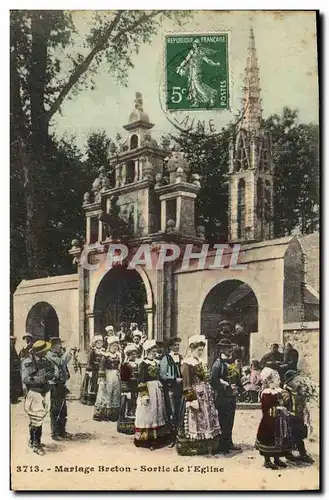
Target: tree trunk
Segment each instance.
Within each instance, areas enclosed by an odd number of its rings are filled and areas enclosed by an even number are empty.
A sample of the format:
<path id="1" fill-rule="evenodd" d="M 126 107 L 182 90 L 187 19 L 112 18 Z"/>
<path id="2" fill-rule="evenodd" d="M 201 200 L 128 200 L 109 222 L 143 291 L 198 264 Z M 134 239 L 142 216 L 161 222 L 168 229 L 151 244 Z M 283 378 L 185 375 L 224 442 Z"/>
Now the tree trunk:
<path id="1" fill-rule="evenodd" d="M 46 240 L 47 218 L 47 204 L 46 195 L 43 184 L 43 176 L 44 168 L 47 162 L 47 155 L 49 144 L 48 126 L 44 104 L 45 82 L 47 67 L 47 43 L 48 37 L 46 12 L 35 11 L 31 13 L 31 30 L 32 36 L 31 59 L 31 66 L 29 78 L 29 89 L 31 112 L 31 132 L 28 140 L 25 144 L 21 143 L 20 149 L 21 161 L 24 175 L 26 213 L 26 245 L 29 275 L 36 278 L 48 275 Z"/>

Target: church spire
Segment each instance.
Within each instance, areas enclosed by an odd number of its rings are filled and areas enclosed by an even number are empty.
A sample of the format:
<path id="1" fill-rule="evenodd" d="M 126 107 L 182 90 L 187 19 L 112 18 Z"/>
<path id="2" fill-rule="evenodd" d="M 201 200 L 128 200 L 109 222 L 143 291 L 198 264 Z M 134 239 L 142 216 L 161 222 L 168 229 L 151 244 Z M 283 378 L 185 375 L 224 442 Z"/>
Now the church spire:
<path id="1" fill-rule="evenodd" d="M 250 132 L 259 130 L 261 126 L 262 113 L 260 92 L 259 79 L 259 70 L 253 29 L 251 26 L 250 30 L 248 52 L 246 63 L 244 81 L 242 104 L 243 117 L 241 123 L 241 128 Z"/>

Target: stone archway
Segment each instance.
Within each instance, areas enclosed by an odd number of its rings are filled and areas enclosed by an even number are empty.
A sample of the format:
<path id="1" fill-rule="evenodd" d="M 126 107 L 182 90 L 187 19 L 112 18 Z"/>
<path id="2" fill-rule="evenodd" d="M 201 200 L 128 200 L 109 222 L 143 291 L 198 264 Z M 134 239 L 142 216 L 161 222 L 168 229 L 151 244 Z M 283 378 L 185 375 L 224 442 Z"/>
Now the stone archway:
<path id="1" fill-rule="evenodd" d="M 153 327 L 153 296 L 150 284 L 146 275 L 142 274 L 139 269 L 127 269 L 122 266 L 117 266 L 108 271 L 101 280 L 97 288 L 94 300 L 93 318 L 94 322 L 94 333 L 104 333 L 105 325 L 113 325 L 115 330 L 119 330 L 121 321 L 126 321 L 127 323 L 136 322 L 140 328 L 144 324 L 149 337 L 152 335 Z"/>
<path id="2" fill-rule="evenodd" d="M 33 335 L 34 340 L 40 339 L 45 340 L 49 340 L 49 338 L 59 336 L 59 322 L 57 314 L 54 308 L 47 302 L 38 302 L 31 308 L 27 316 L 26 323 L 26 331 Z"/>
<path id="3" fill-rule="evenodd" d="M 202 306 L 201 313 L 201 333 L 207 337 L 208 341 L 208 362 L 211 367 L 215 357 L 215 344 L 222 338 L 228 338 L 233 342 L 243 348 L 246 363 L 249 359 L 250 333 L 254 333 L 258 331 L 258 302 L 255 294 L 250 286 L 241 280 L 232 279 L 223 281 L 214 286 L 207 295 Z"/>

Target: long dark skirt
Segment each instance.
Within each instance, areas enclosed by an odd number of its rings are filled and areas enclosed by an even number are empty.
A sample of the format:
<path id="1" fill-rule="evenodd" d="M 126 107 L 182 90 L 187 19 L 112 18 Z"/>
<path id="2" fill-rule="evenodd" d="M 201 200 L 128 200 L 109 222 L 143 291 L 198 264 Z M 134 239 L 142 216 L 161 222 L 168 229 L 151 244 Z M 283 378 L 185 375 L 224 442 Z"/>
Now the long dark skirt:
<path id="1" fill-rule="evenodd" d="M 290 421 L 289 417 L 281 416 L 272 417 L 266 414 L 264 414 L 259 426 L 255 446 L 261 455 L 270 457 L 275 455 L 278 456 L 284 456 L 292 450 L 293 444 L 293 438 L 292 438 Z"/>
<path id="2" fill-rule="evenodd" d="M 137 398 L 137 393 L 131 393 L 131 399 L 128 399 L 126 394 L 121 395 L 121 403 L 120 412 L 117 425 L 117 430 L 118 432 L 131 435 L 135 433 L 135 421 Z"/>
<path id="3" fill-rule="evenodd" d="M 80 402 L 85 405 L 92 406 L 95 404 L 98 390 L 98 370 L 96 371 L 92 371 L 91 374 L 87 373 L 85 374 L 81 389 Z"/>

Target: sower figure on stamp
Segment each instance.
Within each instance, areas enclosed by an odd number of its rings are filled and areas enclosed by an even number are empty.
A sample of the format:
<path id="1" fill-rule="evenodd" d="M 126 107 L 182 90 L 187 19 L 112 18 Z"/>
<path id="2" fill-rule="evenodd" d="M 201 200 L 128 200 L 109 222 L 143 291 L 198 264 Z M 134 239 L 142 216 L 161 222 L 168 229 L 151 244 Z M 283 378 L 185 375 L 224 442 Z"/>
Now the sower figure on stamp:
<path id="1" fill-rule="evenodd" d="M 44 451 L 41 444 L 42 426 L 44 420 L 50 409 L 50 388 L 49 381 L 53 379 L 55 375 L 55 366 L 48 360 L 46 356 L 51 346 L 50 342 L 38 340 L 33 345 L 28 356 L 22 362 L 22 376 L 24 384 L 27 388 L 27 392 L 24 405 L 24 410 L 28 415 L 30 420 L 29 429 L 30 433 L 29 446 L 32 447 L 34 452 L 40 455 L 44 455 Z"/>
<path id="2" fill-rule="evenodd" d="M 230 450 L 241 450 L 241 448 L 233 444 L 232 436 L 236 407 L 236 402 L 238 391 L 238 380 L 232 380 L 230 377 L 229 364 L 232 351 L 235 346 L 229 339 L 221 339 L 217 345 L 219 350 L 219 356 L 215 361 L 212 368 L 211 384 L 215 392 L 215 405 L 218 412 L 218 416 L 222 434 L 221 434 L 218 451 L 224 454 L 228 454 Z"/>
<path id="3" fill-rule="evenodd" d="M 60 338 L 56 337 L 52 337 L 50 340 L 51 344 L 51 348 L 46 357 L 55 365 L 55 377 L 50 381 L 51 393 L 51 428 L 52 438 L 55 440 L 71 439 L 72 435 L 66 432 L 67 412 L 67 407 L 66 398 L 68 391 L 66 383 L 70 376 L 67 367 L 67 360 L 62 355 L 62 342 Z"/>
<path id="4" fill-rule="evenodd" d="M 172 338 L 169 342 L 169 353 L 164 355 L 160 364 L 160 375 L 164 388 L 168 419 L 170 421 L 172 429 L 172 442 L 168 447 L 173 447 L 176 442 L 179 413 L 182 400 L 182 384 L 181 365 L 182 357 L 179 353 L 181 338 Z"/>

